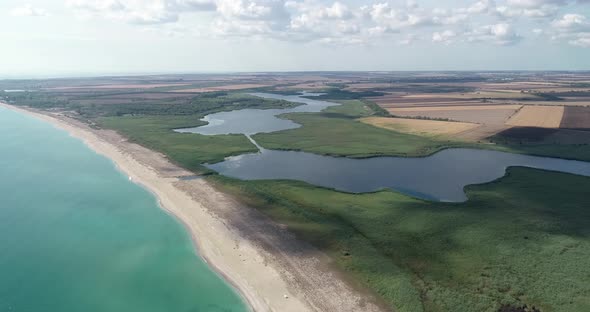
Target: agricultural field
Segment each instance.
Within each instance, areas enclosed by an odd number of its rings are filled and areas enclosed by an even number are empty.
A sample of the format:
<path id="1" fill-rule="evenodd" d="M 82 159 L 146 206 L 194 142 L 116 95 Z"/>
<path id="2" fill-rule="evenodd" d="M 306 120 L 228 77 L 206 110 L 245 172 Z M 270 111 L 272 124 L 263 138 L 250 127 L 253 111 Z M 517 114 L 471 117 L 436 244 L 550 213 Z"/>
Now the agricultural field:
<path id="1" fill-rule="evenodd" d="M 493 79 L 493 74 L 486 75 L 486 78 L 441 76 L 430 78 L 431 84 L 426 84 L 418 77 L 393 80 L 386 86 L 375 84 L 373 88 L 368 88 L 371 84 L 363 83 L 367 90 L 385 92 L 385 95 L 367 98 L 390 112 L 393 116 L 441 120 L 451 120 L 481 124 L 478 128 L 459 134 L 455 138 L 471 141 L 486 141 L 498 134 L 503 135 L 513 133 L 508 130 L 512 127 L 531 127 L 584 129 L 590 120 L 586 120 L 585 113 L 590 103 L 590 86 L 586 72 L 576 75 L 568 74 L 548 73 L 543 75 L 516 75 L 500 79 Z M 586 140 L 575 134 L 573 141 L 582 144 Z M 560 132 L 560 137 L 567 137 L 569 132 Z M 460 91 L 452 91 L 452 88 L 465 88 Z M 486 111 L 475 111 L 480 109 L 486 109 Z"/>
<path id="2" fill-rule="evenodd" d="M 563 118 L 559 127 L 569 129 L 577 129 L 590 130 L 590 107 L 573 107 L 569 106 L 571 107 L 566 107 L 564 111 Z"/>
<path id="3" fill-rule="evenodd" d="M 513 115 L 509 119 L 506 124 L 511 126 L 526 127 L 555 128 L 559 128 L 561 124 L 564 112 L 564 106 L 537 106 L 525 105 Z"/>
<path id="4" fill-rule="evenodd" d="M 478 126 L 455 134 L 454 138 L 470 141 L 481 141 L 509 127 L 505 124 L 510 117 L 522 107 L 518 105 L 481 105 L 469 106 L 465 106 L 440 106 L 416 108 L 411 107 L 390 109 L 388 110 L 392 115 L 400 117 L 423 118 L 434 120 L 443 120 L 460 121 L 460 122 L 477 124 Z"/>
<path id="5" fill-rule="evenodd" d="M 368 117 L 360 119 L 361 122 L 377 127 L 411 134 L 423 136 L 442 136 L 447 137 L 456 135 L 479 127 L 479 125 L 474 123 L 456 122 L 440 121 L 436 120 L 414 119 L 403 118 L 383 117 Z"/>
<path id="6" fill-rule="evenodd" d="M 412 108 L 397 108 L 388 110 L 393 116 L 414 117 L 425 117 L 435 119 L 449 119 L 459 121 L 478 123 L 504 124 L 521 106 L 517 105 L 478 105 L 474 106 L 445 106 L 441 107 L 437 106 L 432 107 Z"/>

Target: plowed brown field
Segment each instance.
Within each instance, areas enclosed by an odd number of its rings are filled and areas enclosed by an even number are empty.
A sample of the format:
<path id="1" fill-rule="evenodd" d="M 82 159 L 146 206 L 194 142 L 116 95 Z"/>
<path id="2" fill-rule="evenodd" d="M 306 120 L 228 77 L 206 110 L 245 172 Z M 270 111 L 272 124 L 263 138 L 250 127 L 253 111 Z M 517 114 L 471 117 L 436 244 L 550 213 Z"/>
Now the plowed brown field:
<path id="1" fill-rule="evenodd" d="M 590 107 L 579 107 L 569 106 L 565 108 L 564 113 L 561 121 L 560 128 L 579 129 L 585 129 L 590 130 Z"/>

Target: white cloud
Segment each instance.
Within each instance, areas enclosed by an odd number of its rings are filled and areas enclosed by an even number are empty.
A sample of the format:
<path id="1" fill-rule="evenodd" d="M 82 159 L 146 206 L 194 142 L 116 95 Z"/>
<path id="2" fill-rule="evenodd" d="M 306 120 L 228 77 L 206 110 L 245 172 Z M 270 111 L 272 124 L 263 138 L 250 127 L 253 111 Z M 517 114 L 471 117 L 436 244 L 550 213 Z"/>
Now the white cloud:
<path id="1" fill-rule="evenodd" d="M 572 2 L 573 1 L 564 0 L 507 0 L 507 4 L 511 6 L 530 9 L 535 9 L 545 5 L 556 5 L 561 6 L 566 5 L 570 2 Z"/>
<path id="2" fill-rule="evenodd" d="M 494 44 L 503 46 L 510 45 L 517 43 L 522 40 L 522 37 L 516 33 L 511 25 L 506 23 L 500 23 L 498 24 L 486 25 L 478 28 L 466 33 L 467 40 L 471 42 L 490 42 Z"/>
<path id="3" fill-rule="evenodd" d="M 246 19 L 271 19 L 277 12 L 281 12 L 283 4 L 279 1 L 266 1 L 266 2 L 246 0 L 217 0 L 217 12 L 225 18 Z"/>
<path id="4" fill-rule="evenodd" d="M 212 0 L 176 0 L 176 9 L 178 10 L 201 11 L 211 11 L 216 9 L 216 5 L 214 1 Z"/>
<path id="5" fill-rule="evenodd" d="M 578 31 L 590 30 L 590 23 L 587 21 L 585 16 L 578 14 L 565 14 L 559 19 L 552 22 L 553 27 L 560 31 L 565 31 L 569 32 Z"/>
<path id="6" fill-rule="evenodd" d="M 451 30 L 447 30 L 440 32 L 434 32 L 432 36 L 432 41 L 436 43 L 441 43 L 448 44 L 456 42 L 473 43 L 490 43 L 503 46 L 515 44 L 522 40 L 522 37 L 515 32 L 511 25 L 504 23 L 500 23 L 498 24 L 486 25 L 478 27 L 469 31 L 459 32 Z"/>
<path id="7" fill-rule="evenodd" d="M 371 22 L 379 26 L 391 29 L 400 29 L 404 28 L 425 26 L 433 24 L 432 14 L 431 13 L 421 9 L 414 4 L 411 3 L 405 7 L 399 8 L 393 7 L 390 3 L 385 2 L 381 3 L 378 3 L 368 7 L 361 8 L 362 13 L 369 18 Z"/>
<path id="8" fill-rule="evenodd" d="M 345 5 L 339 2 L 335 2 L 331 5 L 333 6 L 323 8 L 318 11 L 318 16 L 322 18 L 335 19 L 347 19 L 353 16 L 349 8 Z"/>
<path id="9" fill-rule="evenodd" d="M 486 13 L 496 8 L 496 4 L 494 0 L 481 0 L 476 2 L 466 9 L 467 12 L 473 14 L 477 14 Z"/>
<path id="10" fill-rule="evenodd" d="M 538 19 L 543 18 L 549 18 L 555 16 L 559 10 L 559 7 L 555 5 L 540 5 L 536 7 L 510 6 L 501 6 L 497 7 L 495 13 L 502 18 L 507 19 L 511 19 L 521 17 L 534 18 Z"/>
<path id="11" fill-rule="evenodd" d="M 196 33 L 218 37 L 269 37 L 282 40 L 352 43 L 363 43 L 379 41 L 407 44 L 420 40 L 427 40 L 432 34 L 432 41 L 447 44 L 458 41 L 466 43 L 473 42 L 488 42 L 499 45 L 508 45 L 517 43 L 523 39 L 511 26 L 531 18 L 556 28 L 565 28 L 561 24 L 569 22 L 559 20 L 549 23 L 563 5 L 570 4 L 575 0 L 474 0 L 468 5 L 461 7 L 421 7 L 417 1 L 404 1 L 380 0 L 368 5 L 356 6 L 341 0 L 66 0 L 69 7 L 84 15 L 103 18 L 136 24 L 150 24 L 154 27 L 167 27 L 166 31 L 173 34 Z M 191 26 L 199 30 L 183 32 L 161 24 L 177 25 L 183 22 L 180 16 L 197 11 L 206 11 L 206 21 L 197 26 L 198 21 L 192 20 Z M 542 27 L 543 33 L 548 33 L 546 27 Z M 528 30 L 527 35 L 534 35 Z"/>
<path id="12" fill-rule="evenodd" d="M 407 46 L 412 44 L 420 39 L 416 34 L 408 34 L 402 39 L 398 41 L 398 44 L 403 46 Z"/>
<path id="13" fill-rule="evenodd" d="M 590 23 L 586 17 L 582 15 L 569 13 L 564 15 L 560 18 L 553 21 L 551 25 L 553 28 L 551 32 L 551 38 L 554 40 L 562 40 L 567 42 L 572 45 L 584 47 L 590 47 Z"/>
<path id="14" fill-rule="evenodd" d="M 186 11 L 213 10 L 216 6 L 213 0 L 66 0 L 67 6 L 84 16 L 96 16 L 119 21 L 138 24 L 160 24 L 177 22 L 179 19 L 179 14 Z"/>
<path id="15" fill-rule="evenodd" d="M 511 25 L 504 23 L 498 24 L 488 26 L 483 28 L 489 29 L 489 32 L 493 39 L 496 44 L 503 45 L 510 45 L 516 43 L 522 39 L 514 30 Z"/>
<path id="16" fill-rule="evenodd" d="M 562 8 L 568 6 L 590 4 L 590 0 L 507 0 L 501 5 L 496 7 L 495 14 L 502 18 L 507 19 L 522 17 L 540 19 L 554 18 Z"/>
<path id="17" fill-rule="evenodd" d="M 436 43 L 440 43 L 449 44 L 453 42 L 453 41 L 457 36 L 457 35 L 454 31 L 450 30 L 444 30 L 446 31 L 438 32 L 434 32 L 432 36 L 432 41 Z"/>
<path id="18" fill-rule="evenodd" d="M 296 14 L 291 17 L 291 28 L 297 30 L 306 29 L 310 30 L 315 27 L 328 27 L 332 24 L 340 24 L 339 28 L 343 25 L 347 28 L 353 27 L 358 28 L 357 25 L 343 24 L 338 21 L 347 20 L 353 17 L 351 10 L 345 5 L 335 1 L 331 6 L 320 6 L 311 4 L 301 5 L 295 7 L 299 15 Z"/>
<path id="19" fill-rule="evenodd" d="M 569 44 L 582 47 L 590 48 L 590 34 L 586 34 L 578 37 L 569 41 Z"/>
<path id="20" fill-rule="evenodd" d="M 14 8 L 10 11 L 11 15 L 19 17 L 27 16 L 31 17 L 46 16 L 47 14 L 48 13 L 44 10 L 39 8 L 36 8 L 29 4 L 26 4 L 26 5 L 19 7 Z"/>
<path id="21" fill-rule="evenodd" d="M 355 43 L 366 42 L 367 37 L 372 36 L 370 33 L 374 31 L 367 25 L 363 23 L 363 13 L 356 14 L 347 6 L 339 2 L 335 2 L 327 5 L 312 1 L 305 1 L 303 2 L 288 2 L 285 6 L 291 10 L 291 18 L 289 27 L 284 37 L 299 40 L 316 41 L 326 43 L 330 42 L 335 43 Z M 387 32 L 384 28 L 382 33 Z"/>

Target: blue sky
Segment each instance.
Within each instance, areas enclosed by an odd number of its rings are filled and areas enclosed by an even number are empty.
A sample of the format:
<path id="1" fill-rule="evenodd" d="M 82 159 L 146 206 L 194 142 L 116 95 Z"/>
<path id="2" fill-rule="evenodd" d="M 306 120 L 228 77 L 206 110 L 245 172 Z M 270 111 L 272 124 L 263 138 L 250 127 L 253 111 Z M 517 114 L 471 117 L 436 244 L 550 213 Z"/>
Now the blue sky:
<path id="1" fill-rule="evenodd" d="M 33 0 L 29 1 L 1 0 L 0 8 L 0 76 L 173 72 L 280 71 L 325 70 L 539 70 L 590 70 L 590 0 L 521 0 L 373 1 L 349 0 L 335 1 L 313 0 Z"/>

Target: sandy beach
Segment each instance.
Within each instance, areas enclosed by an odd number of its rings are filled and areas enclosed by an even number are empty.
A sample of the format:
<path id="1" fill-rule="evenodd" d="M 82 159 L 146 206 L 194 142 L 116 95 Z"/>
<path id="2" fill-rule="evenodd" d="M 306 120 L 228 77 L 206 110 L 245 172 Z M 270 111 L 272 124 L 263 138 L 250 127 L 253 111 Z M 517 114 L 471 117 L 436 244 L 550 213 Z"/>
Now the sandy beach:
<path id="1" fill-rule="evenodd" d="M 254 209 L 246 206 L 216 189 L 204 179 L 197 178 L 185 179 L 195 174 L 173 164 L 163 155 L 128 141 L 114 131 L 90 128 L 87 124 L 62 114 L 29 110 L 0 103 L 4 107 L 28 114 L 46 121 L 67 132 L 72 136 L 81 140 L 94 151 L 112 160 L 116 166 L 134 182 L 140 184 L 156 196 L 162 208 L 180 221 L 191 235 L 200 256 L 216 271 L 235 287 L 253 311 L 382 311 L 381 307 L 371 295 L 359 292 L 331 266 L 329 257 L 308 244 L 297 239 L 285 229 Z"/>

